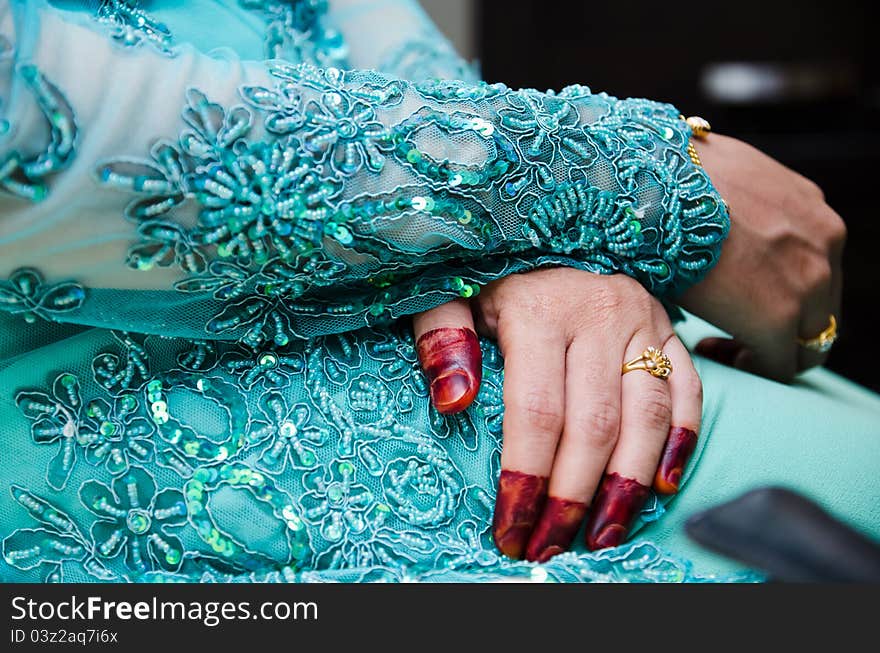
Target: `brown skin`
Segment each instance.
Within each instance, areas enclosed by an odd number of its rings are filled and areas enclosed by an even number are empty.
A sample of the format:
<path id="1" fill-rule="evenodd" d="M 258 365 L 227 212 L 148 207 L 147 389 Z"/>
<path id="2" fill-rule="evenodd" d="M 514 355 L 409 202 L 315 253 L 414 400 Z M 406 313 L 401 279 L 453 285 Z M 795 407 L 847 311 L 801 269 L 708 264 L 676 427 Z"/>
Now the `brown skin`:
<path id="1" fill-rule="evenodd" d="M 590 551 L 617 546 L 624 542 L 635 519 L 648 497 L 650 489 L 634 479 L 623 477 L 615 472 L 604 477 L 592 507 L 586 530 L 586 544 Z"/>
<path id="2" fill-rule="evenodd" d="M 530 535 L 544 505 L 546 497 L 548 478 L 503 469 L 500 475 L 493 524 L 493 534 L 497 546 L 502 553 L 514 559 L 522 558 Z"/>
<path id="3" fill-rule="evenodd" d="M 697 434 L 692 430 L 681 427 L 672 427 L 654 480 L 654 488 L 659 494 L 670 495 L 678 492 L 684 468 L 696 448 L 697 440 Z"/>
<path id="4" fill-rule="evenodd" d="M 846 236 L 844 221 L 825 201 L 819 186 L 742 141 L 712 133 L 703 141 L 694 141 L 708 175 L 730 208 L 731 228 L 717 264 L 703 280 L 679 297 L 680 305 L 733 335 L 735 342 L 709 338 L 697 348 L 697 352 L 732 366 L 787 382 L 798 372 L 823 363 L 826 357 L 797 346 L 796 337 L 813 338 L 827 326 L 829 314 L 840 316 L 842 278 L 841 259 Z"/>
<path id="5" fill-rule="evenodd" d="M 420 360 L 430 385 L 431 402 L 441 414 L 451 414 L 459 412 L 471 404 L 479 391 L 482 371 L 480 347 L 476 333 L 472 329 L 444 327 L 425 332 L 417 341 L 417 348 Z"/>
<path id="6" fill-rule="evenodd" d="M 547 500 L 540 518 L 533 531 L 527 547 L 525 556 L 527 560 L 534 562 L 545 562 L 554 556 L 568 550 L 582 523 L 588 508 L 586 503 L 557 498 L 550 496 Z"/>

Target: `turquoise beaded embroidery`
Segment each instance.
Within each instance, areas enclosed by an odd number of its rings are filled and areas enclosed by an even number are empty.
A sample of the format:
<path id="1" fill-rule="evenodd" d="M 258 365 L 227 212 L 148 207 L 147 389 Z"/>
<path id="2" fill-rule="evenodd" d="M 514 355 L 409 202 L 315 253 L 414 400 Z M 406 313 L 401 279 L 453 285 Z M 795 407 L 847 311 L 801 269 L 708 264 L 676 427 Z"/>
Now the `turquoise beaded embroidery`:
<path id="1" fill-rule="evenodd" d="M 34 322 L 36 318 L 53 319 L 61 314 L 76 310 L 82 305 L 86 295 L 85 289 L 79 284 L 72 282 L 65 282 L 53 284 L 46 284 L 40 273 L 32 268 L 24 268 L 14 271 L 7 281 L 0 281 L 0 310 L 15 314 L 22 315 L 27 322 Z"/>
<path id="2" fill-rule="evenodd" d="M 55 175 L 69 166 L 75 155 L 75 146 L 78 136 L 78 130 L 72 108 L 58 88 L 33 65 L 27 64 L 18 66 L 17 73 L 34 99 L 49 128 L 49 141 L 39 153 L 31 154 L 13 150 L 0 154 L 0 190 L 34 202 L 42 201 L 49 192 L 47 182 Z M 0 136 L 13 127 L 8 122 L 0 121 Z"/>
<path id="3" fill-rule="evenodd" d="M 145 43 L 149 45 L 162 54 L 168 56 L 173 56 L 175 52 L 172 34 L 166 26 L 152 17 L 148 12 L 140 8 L 137 0 L 102 0 L 94 19 L 106 26 L 112 38 L 120 44 L 126 47 L 135 47 Z"/>
<path id="4" fill-rule="evenodd" d="M 472 296 L 502 271 L 509 273 L 547 264 L 568 265 L 600 273 L 623 272 L 635 277 L 657 294 L 672 293 L 694 281 L 713 264 L 727 229 L 727 214 L 703 175 L 685 157 L 686 129 L 670 106 L 639 100 L 618 101 L 577 85 L 556 94 L 509 90 L 501 85 L 423 82 L 415 86 L 381 76 L 273 62 L 268 65 L 276 87 L 244 86 L 240 92 L 246 104 L 224 109 L 197 90 L 189 90 L 183 118 L 188 127 L 176 141 L 158 140 L 148 160 L 115 159 L 98 166 L 100 182 L 137 195 L 125 212 L 137 225 L 141 240 L 129 252 L 129 265 L 146 271 L 156 266 L 175 266 L 193 275 L 175 284 L 180 292 L 212 295 L 218 309 L 205 326 L 209 336 L 233 337 L 255 350 L 305 335 L 299 325 L 326 316 L 356 324 L 386 324 L 426 297 Z M 436 157 L 426 138 L 480 143 L 479 158 L 467 163 Z M 353 189 L 390 170 L 420 179 L 420 186 L 401 185 L 392 192 L 352 194 Z M 618 171 L 606 191 L 591 184 L 589 171 L 600 163 Z M 198 225 L 188 227 L 175 216 L 188 204 L 198 209 Z M 583 105 L 603 109 L 593 123 L 582 125 L 579 116 Z M 413 113 L 403 108 L 414 93 L 424 100 Z M 463 109 L 472 101 L 482 102 L 480 116 Z M 262 140 L 253 139 L 261 120 L 266 131 Z M 334 286 L 333 302 L 326 301 L 327 286 Z"/>
<path id="5" fill-rule="evenodd" d="M 324 24 L 324 18 L 328 9 L 328 0 L 238 0 L 241 6 L 262 16 L 266 23 L 264 42 L 264 55 L 266 59 L 282 59 L 292 62 L 305 62 L 323 66 L 343 66 L 347 55 L 347 48 L 340 33 Z"/>
<path id="6" fill-rule="evenodd" d="M 479 568 L 482 574 L 584 580 L 622 580 L 629 572 L 642 579 L 684 580 L 688 569 L 644 542 L 593 554 L 568 554 L 540 567 L 499 557 L 489 534 L 500 456 L 502 362 L 495 348 L 484 342 L 483 386 L 475 404 L 460 416 L 434 415 L 430 433 L 420 430 L 426 385 L 408 333 L 364 332 L 295 343 L 286 355 L 300 370 L 275 389 L 254 394 L 241 385 L 241 369 L 221 363 L 241 346 L 216 342 L 200 373 L 174 368 L 155 376 L 149 370 L 166 367 L 154 359 L 193 361 L 199 350 L 153 336 L 142 342 L 120 333 L 92 362 L 93 380 L 61 373 L 51 389 L 20 392 L 18 404 L 33 425 L 35 440 L 61 446 L 53 460 L 79 460 L 91 468 L 79 472 L 80 487 L 66 484 L 74 469 L 53 461 L 46 481 L 54 499 L 41 490 L 12 486 L 13 497 L 36 523 L 7 535 L 2 544 L 5 563 L 58 580 L 74 573 L 104 580 L 307 580 L 312 570 L 353 580 L 360 573 L 387 580 L 451 578 Z M 640 518 L 647 522 L 662 513 L 662 503 L 651 500 Z M 455 463 L 463 450 L 487 464 L 462 467 Z M 68 514 L 54 502 L 71 494 L 79 506 Z M 211 426 L 201 420 L 210 413 L 221 418 Z M 266 533 L 270 548 L 254 532 Z"/>

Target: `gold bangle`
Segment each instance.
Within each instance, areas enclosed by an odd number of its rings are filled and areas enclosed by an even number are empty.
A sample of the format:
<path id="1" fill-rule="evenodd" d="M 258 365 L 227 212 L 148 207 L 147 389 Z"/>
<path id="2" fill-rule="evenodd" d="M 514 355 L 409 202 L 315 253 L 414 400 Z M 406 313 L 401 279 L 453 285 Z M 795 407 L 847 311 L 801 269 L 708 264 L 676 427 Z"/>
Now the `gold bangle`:
<path id="1" fill-rule="evenodd" d="M 702 117 L 696 116 L 686 117 L 680 114 L 680 119 L 686 122 L 690 128 L 692 133 L 692 137 L 699 140 L 706 140 L 708 135 L 712 130 L 710 123 Z M 693 164 L 698 167 L 703 167 L 702 162 L 692 141 L 689 138 L 687 146 L 687 152 Z M 730 210 L 726 201 L 722 198 L 721 200 L 725 208 L 729 216 Z"/>

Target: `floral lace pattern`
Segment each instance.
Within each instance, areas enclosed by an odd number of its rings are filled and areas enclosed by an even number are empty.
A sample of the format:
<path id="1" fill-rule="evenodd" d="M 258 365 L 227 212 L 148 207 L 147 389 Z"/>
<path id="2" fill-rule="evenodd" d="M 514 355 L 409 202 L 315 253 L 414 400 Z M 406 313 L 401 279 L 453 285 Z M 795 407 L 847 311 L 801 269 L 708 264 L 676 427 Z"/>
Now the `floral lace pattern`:
<path id="1" fill-rule="evenodd" d="M 702 171 L 690 164 L 684 152 L 688 129 L 671 107 L 643 100 L 620 101 L 574 86 L 557 94 L 512 91 L 500 85 L 428 82 L 416 85 L 379 75 L 270 63 L 276 87 L 245 86 L 240 91 L 245 104 L 225 108 L 191 88 L 182 117 L 187 126 L 176 140 L 156 141 L 148 159 L 116 158 L 98 165 L 100 183 L 135 195 L 125 214 L 137 227 L 140 240 L 129 251 L 128 266 L 143 270 L 174 265 L 191 276 L 175 284 L 178 291 L 212 299 L 215 309 L 205 326 L 207 337 L 233 337 L 247 345 L 280 344 L 316 331 L 307 325 L 324 321 L 323 334 L 363 324 L 385 324 L 397 316 L 479 291 L 480 285 L 501 275 L 549 264 L 568 265 L 601 273 L 621 272 L 634 276 L 656 295 L 670 294 L 694 282 L 714 263 L 728 226 L 725 208 Z M 436 157 L 427 135 L 474 149 L 474 162 Z M 394 173 L 410 180 L 377 193 L 362 190 L 375 177 Z M 189 227 L 176 214 L 187 207 L 197 208 L 198 224 Z M 588 110 L 601 116 L 586 125 L 578 116 Z M 253 138 L 260 119 L 267 137 Z"/>
<path id="2" fill-rule="evenodd" d="M 0 154 L 0 192 L 9 193 L 30 201 L 38 202 L 44 199 L 48 193 L 48 180 L 69 166 L 74 157 L 78 130 L 73 111 L 62 93 L 33 64 L 18 65 L 17 74 L 33 97 L 48 126 L 49 142 L 37 153 L 33 154 L 12 150 Z M 0 120 L 0 136 L 14 128 L 9 122 Z M 4 57 L 3 52 L 4 44 L 0 40 L 0 60 Z M 0 96 L 0 106 L 3 100 Z"/>
<path id="3" fill-rule="evenodd" d="M 516 562 L 497 555 L 489 533 L 500 454 L 498 390 L 503 382 L 502 362 L 494 345 L 483 341 L 485 385 L 467 415 L 470 433 L 464 434 L 456 418 L 433 414 L 432 421 L 446 422 L 448 437 L 421 430 L 428 403 L 412 399 L 426 384 L 422 372 L 391 353 L 411 350 L 411 337 L 402 333 L 367 331 L 338 339 L 336 335 L 297 344 L 287 355 L 301 371 L 278 388 L 254 394 L 243 387 L 236 365 L 224 365 L 225 353 L 198 373 L 163 364 L 180 356 L 180 340 L 171 347 L 155 336 L 140 342 L 118 333 L 110 347 L 94 356 L 91 380 L 62 372 L 49 389 L 20 391 L 16 399 L 38 446 L 57 447 L 48 464 L 45 488 L 12 486 L 12 496 L 34 523 L 6 535 L 2 544 L 5 563 L 50 579 L 79 578 L 126 580 L 310 580 L 325 573 L 352 580 L 466 579 L 470 574 L 537 580 L 693 580 L 686 565 L 643 543 L 597 553 L 565 554 L 542 566 Z M 77 487 L 68 483 L 75 465 L 89 466 Z M 663 512 L 656 500 L 641 515 L 646 522 Z M 219 415 L 213 427 L 198 424 L 205 412 Z M 467 451 L 485 464 L 464 464 Z"/>
<path id="4" fill-rule="evenodd" d="M 47 285 L 38 271 L 27 267 L 13 272 L 8 281 L 0 281 L 0 309 L 10 313 L 22 315 L 27 322 L 32 323 L 38 318 L 49 319 L 62 313 L 77 310 L 81 305 L 85 297 L 85 290 L 80 284 L 69 282 Z"/>
<path id="5" fill-rule="evenodd" d="M 266 21 L 266 30 L 264 40 L 264 54 L 266 59 L 282 59 L 293 63 L 305 62 L 321 66 L 344 66 L 347 53 L 347 49 L 344 40 L 339 32 L 325 26 L 323 19 L 328 9 L 328 0 L 239 0 L 239 4 L 244 8 L 259 13 Z"/>

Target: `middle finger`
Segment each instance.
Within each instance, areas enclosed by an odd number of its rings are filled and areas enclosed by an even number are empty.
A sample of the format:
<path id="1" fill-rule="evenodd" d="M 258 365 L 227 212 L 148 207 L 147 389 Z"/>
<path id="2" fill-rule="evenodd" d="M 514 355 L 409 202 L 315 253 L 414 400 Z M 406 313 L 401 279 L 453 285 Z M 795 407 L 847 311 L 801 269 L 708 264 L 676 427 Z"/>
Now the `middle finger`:
<path id="1" fill-rule="evenodd" d="M 504 359 L 505 373 L 503 395 L 505 410 L 503 421 L 503 445 L 500 476 L 493 523 L 493 534 L 497 548 L 511 558 L 522 558 L 528 539 L 546 498 L 547 484 L 562 426 L 564 405 L 565 339 L 562 332 L 546 325 L 529 325 L 521 321 L 499 329 L 499 341 Z"/>
<path id="2" fill-rule="evenodd" d="M 568 549 L 582 523 L 591 498 L 594 494 L 616 443 L 620 426 L 620 362 L 625 342 L 620 343 L 617 332 L 604 343 L 600 333 L 590 333 L 574 339 L 566 354 L 566 399 L 565 426 L 554 463 L 549 486 L 548 499 L 528 544 L 526 555 L 528 560 L 542 562 Z"/>

